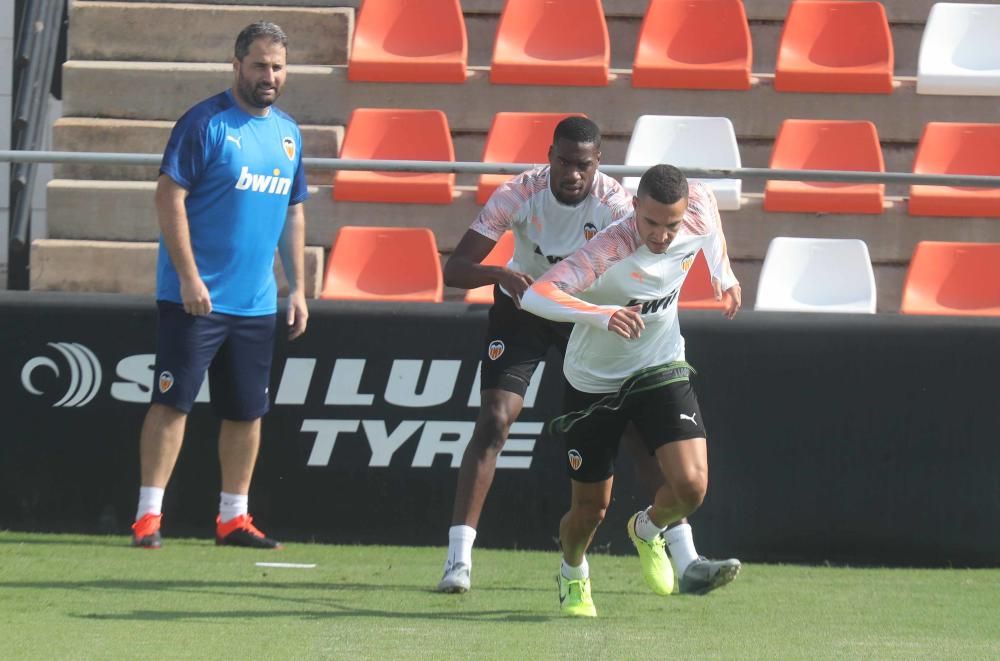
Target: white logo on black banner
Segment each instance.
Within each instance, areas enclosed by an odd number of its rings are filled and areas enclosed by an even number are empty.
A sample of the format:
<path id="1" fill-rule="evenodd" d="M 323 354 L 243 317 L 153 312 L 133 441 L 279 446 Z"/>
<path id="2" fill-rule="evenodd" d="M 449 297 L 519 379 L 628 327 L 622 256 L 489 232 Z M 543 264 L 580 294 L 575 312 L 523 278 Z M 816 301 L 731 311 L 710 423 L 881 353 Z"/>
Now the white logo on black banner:
<path id="1" fill-rule="evenodd" d="M 66 393 L 51 406 L 56 407 L 82 407 L 94 399 L 100 387 L 102 379 L 102 371 L 98 359 L 90 349 L 79 343 L 65 342 L 51 342 L 47 345 L 57 350 L 65 360 L 69 373 L 70 381 Z M 39 367 L 46 367 L 58 377 L 62 375 L 59 366 L 51 357 L 37 356 L 25 362 L 21 372 L 21 382 L 26 391 L 33 395 L 39 396 L 44 394 L 33 384 L 33 374 Z"/>

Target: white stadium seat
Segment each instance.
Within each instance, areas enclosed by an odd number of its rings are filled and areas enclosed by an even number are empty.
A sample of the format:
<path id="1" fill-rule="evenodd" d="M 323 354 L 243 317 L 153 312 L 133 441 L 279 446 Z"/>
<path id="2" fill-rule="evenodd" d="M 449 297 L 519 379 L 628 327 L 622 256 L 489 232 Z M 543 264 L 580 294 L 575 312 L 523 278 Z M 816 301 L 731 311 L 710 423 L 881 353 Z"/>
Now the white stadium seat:
<path id="1" fill-rule="evenodd" d="M 754 310 L 844 313 L 876 313 L 876 290 L 873 270 L 867 246 L 863 241 L 854 239 L 826 239 L 778 237 L 770 241 L 760 276 Z"/>
<path id="2" fill-rule="evenodd" d="M 637 120 L 630 139 L 624 165 L 651 165 L 665 163 L 684 168 L 741 168 L 741 160 L 732 121 L 725 117 L 643 115 Z M 741 202 L 741 179 L 702 179 L 714 190 L 720 210 L 739 210 Z M 623 182 L 626 189 L 634 193 L 639 184 L 639 177 L 626 177 Z"/>
<path id="3" fill-rule="evenodd" d="M 936 3 L 932 8 L 923 33 L 918 60 L 917 93 L 922 94 L 987 96 L 1000 94 L 1000 4 Z"/>

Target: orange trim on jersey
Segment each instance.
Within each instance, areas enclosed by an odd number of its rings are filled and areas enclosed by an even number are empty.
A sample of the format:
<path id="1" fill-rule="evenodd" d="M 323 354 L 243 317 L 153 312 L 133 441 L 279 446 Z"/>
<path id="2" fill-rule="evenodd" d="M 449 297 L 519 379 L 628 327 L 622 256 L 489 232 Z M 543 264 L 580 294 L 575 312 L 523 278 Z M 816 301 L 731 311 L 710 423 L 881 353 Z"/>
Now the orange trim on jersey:
<path id="1" fill-rule="evenodd" d="M 610 319 L 618 310 L 608 311 L 606 308 L 588 303 L 565 292 L 552 282 L 542 280 L 535 283 L 532 287 L 538 294 L 553 304 L 581 313 L 602 315 Z"/>

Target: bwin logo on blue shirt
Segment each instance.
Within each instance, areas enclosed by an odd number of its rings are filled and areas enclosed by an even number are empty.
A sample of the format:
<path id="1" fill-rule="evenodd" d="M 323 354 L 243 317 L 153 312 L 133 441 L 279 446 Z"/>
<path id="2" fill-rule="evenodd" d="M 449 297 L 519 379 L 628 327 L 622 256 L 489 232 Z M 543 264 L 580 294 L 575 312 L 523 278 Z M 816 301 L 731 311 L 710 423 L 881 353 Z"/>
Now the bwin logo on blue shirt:
<path id="1" fill-rule="evenodd" d="M 241 170 L 240 176 L 235 186 L 236 190 L 251 190 L 255 192 L 259 192 L 278 195 L 285 195 L 289 193 L 292 180 L 286 177 L 280 177 L 280 169 L 275 168 L 272 175 L 263 175 L 250 172 L 248 166 L 243 166 Z"/>

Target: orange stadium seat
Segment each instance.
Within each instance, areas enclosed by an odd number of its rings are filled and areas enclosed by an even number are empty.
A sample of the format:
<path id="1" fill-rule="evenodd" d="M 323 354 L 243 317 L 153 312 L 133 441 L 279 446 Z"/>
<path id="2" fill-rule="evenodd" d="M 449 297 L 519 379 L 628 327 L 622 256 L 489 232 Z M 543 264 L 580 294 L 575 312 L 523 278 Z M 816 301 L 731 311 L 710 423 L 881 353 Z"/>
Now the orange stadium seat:
<path id="1" fill-rule="evenodd" d="M 454 149 L 446 116 L 438 110 L 374 109 L 360 108 L 352 112 L 344 137 L 340 157 L 346 159 L 412 160 L 455 161 Z M 455 177 L 454 173 L 424 173 L 351 171 L 341 170 L 334 176 L 333 199 L 339 201 L 442 204 L 448 204 L 452 201 Z"/>
<path id="2" fill-rule="evenodd" d="M 481 263 L 485 265 L 496 266 L 505 266 L 514 253 L 514 240 L 512 232 L 508 231 L 502 235 L 486 258 Z M 464 298 L 465 302 L 476 304 L 493 304 L 493 285 L 487 285 L 473 289 L 468 290 Z"/>
<path id="3" fill-rule="evenodd" d="M 751 36 L 742 0 L 650 0 L 641 28 L 633 64 L 632 85 L 636 87 L 745 90 L 750 88 L 752 57 Z"/>
<path id="4" fill-rule="evenodd" d="M 601 0 L 506 0 L 496 33 L 490 77 L 492 84 L 507 84 L 593 86 L 604 86 L 608 84 L 610 57 L 610 43 Z"/>
<path id="5" fill-rule="evenodd" d="M 502 112 L 496 114 L 486 139 L 482 161 L 496 163 L 548 163 L 548 151 L 556 125 L 563 119 L 570 116 L 586 116 L 580 113 L 544 113 Z M 496 187 L 511 178 L 511 175 L 494 174 L 480 175 L 476 201 L 480 204 L 485 204 Z"/>
<path id="6" fill-rule="evenodd" d="M 445 83 L 465 83 L 468 46 L 464 20 L 459 0 L 365 0 L 358 13 L 348 66 L 348 80 L 353 81 Z"/>
<path id="7" fill-rule="evenodd" d="M 336 237 L 328 260 L 324 285 L 320 298 L 327 299 L 439 302 L 443 300 L 443 279 L 435 237 L 430 229 L 424 228 L 342 226 Z"/>
<path id="8" fill-rule="evenodd" d="M 926 241 L 917 244 L 912 257 L 904 286 L 901 312 L 905 314 L 918 314 L 1000 316 L 1000 243 L 981 243 L 934 242 Z"/>
<path id="9" fill-rule="evenodd" d="M 703 252 L 700 249 L 682 286 L 678 303 L 679 307 L 683 309 L 724 309 L 724 302 L 715 300 L 711 281 L 711 277 L 707 262 Z"/>
<path id="10" fill-rule="evenodd" d="M 881 3 L 872 1 L 816 0 L 795 0 L 790 7 L 785 22 L 777 57 L 774 89 L 781 92 L 888 93 L 893 91 L 894 50 L 890 29 L 885 10 Z"/>
<path id="11" fill-rule="evenodd" d="M 884 161 L 876 129 L 873 123 L 865 121 L 789 120 L 783 121 L 776 138 L 770 162 L 770 169 L 782 169 L 884 171 Z M 768 180 L 765 187 L 764 210 L 769 211 L 834 213 L 879 214 L 883 212 L 884 184 L 864 184 Z"/>
<path id="12" fill-rule="evenodd" d="M 1000 175 L 1000 124 L 980 124 L 931 122 L 926 125 L 917 149 L 913 173 L 924 174 L 937 174 Z M 908 210 L 910 215 L 1000 217 L 1000 189 L 930 186 L 916 185 L 911 187 Z"/>

